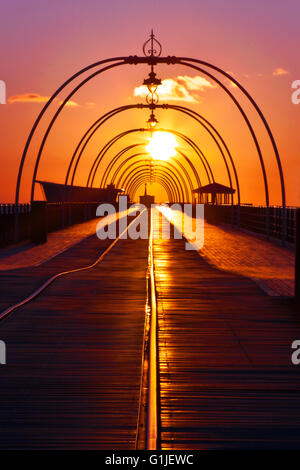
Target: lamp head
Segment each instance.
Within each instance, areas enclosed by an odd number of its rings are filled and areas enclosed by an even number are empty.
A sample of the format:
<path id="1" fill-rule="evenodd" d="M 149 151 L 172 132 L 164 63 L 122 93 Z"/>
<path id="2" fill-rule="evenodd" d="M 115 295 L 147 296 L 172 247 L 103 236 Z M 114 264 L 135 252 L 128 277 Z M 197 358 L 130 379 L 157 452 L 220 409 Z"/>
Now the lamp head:
<path id="1" fill-rule="evenodd" d="M 147 125 L 149 129 L 154 129 L 158 123 L 158 121 L 155 116 L 153 112 L 152 112 L 149 119 L 147 121 Z"/>
<path id="2" fill-rule="evenodd" d="M 151 71 L 148 78 L 144 80 L 143 85 L 147 86 L 148 89 L 151 94 L 154 94 L 156 91 L 158 86 L 162 84 L 162 83 L 161 79 L 157 78 L 156 77 L 156 73 L 153 71 Z"/>

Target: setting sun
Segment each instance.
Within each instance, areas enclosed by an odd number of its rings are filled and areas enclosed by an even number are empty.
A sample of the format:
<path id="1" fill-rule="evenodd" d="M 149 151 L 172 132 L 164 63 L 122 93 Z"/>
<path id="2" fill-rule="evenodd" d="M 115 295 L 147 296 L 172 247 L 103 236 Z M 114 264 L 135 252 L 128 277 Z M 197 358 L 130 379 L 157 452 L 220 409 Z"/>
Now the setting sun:
<path id="1" fill-rule="evenodd" d="M 165 161 L 174 156 L 175 156 L 178 143 L 175 137 L 171 134 L 167 132 L 155 132 L 151 138 L 148 145 L 147 144 L 146 149 L 152 157 L 153 159 L 158 160 L 163 160 Z"/>

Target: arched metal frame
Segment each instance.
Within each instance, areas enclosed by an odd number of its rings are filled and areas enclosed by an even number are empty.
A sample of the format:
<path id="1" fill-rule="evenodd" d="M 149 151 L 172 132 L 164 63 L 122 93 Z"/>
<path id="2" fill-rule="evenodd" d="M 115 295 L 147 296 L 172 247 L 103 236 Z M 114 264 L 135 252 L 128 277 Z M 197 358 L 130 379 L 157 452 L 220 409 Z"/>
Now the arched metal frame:
<path id="1" fill-rule="evenodd" d="M 147 64 L 152 67 L 160 63 L 169 65 L 174 64 L 186 66 L 198 71 L 209 77 L 223 89 L 231 99 L 238 109 L 245 121 L 253 139 L 258 153 L 262 171 L 265 189 L 266 201 L 266 206 L 269 207 L 269 194 L 267 178 L 263 159 L 257 137 L 245 112 L 242 107 L 226 86 L 211 73 L 195 64 L 199 64 L 212 70 L 218 73 L 235 84 L 252 105 L 260 118 L 271 142 L 272 147 L 274 151 L 278 169 L 280 180 L 282 200 L 283 216 L 282 223 L 283 241 L 285 240 L 286 230 L 286 216 L 285 211 L 286 205 L 285 188 L 283 172 L 279 154 L 274 137 L 266 120 L 261 110 L 254 99 L 234 77 L 220 68 L 202 60 L 185 57 L 177 57 L 173 56 L 163 57 L 150 56 L 144 57 L 131 56 L 112 58 L 96 62 L 82 69 L 76 73 L 60 86 L 45 105 L 38 116 L 30 132 L 22 155 L 18 173 L 16 189 L 16 194 L 15 203 L 19 203 L 20 188 L 23 170 L 24 165 L 29 147 L 39 123 L 50 105 L 63 89 L 74 80 L 84 73 L 98 66 L 110 63 L 101 69 L 94 72 L 77 85 L 68 95 L 59 107 L 46 130 L 36 159 L 33 176 L 31 192 L 31 201 L 34 197 L 34 190 L 39 162 L 48 136 L 57 118 L 64 107 L 74 94 L 85 84 L 90 80 L 103 72 L 116 67 L 127 64 L 132 65 Z"/>
<path id="2" fill-rule="evenodd" d="M 238 200 L 238 204 L 240 204 L 240 188 L 236 168 L 230 151 L 223 138 L 214 126 L 205 118 L 198 113 L 185 107 L 181 106 L 166 104 L 159 105 L 151 104 L 153 105 L 137 104 L 129 105 L 116 108 L 102 116 L 93 123 L 85 133 L 77 145 L 70 161 L 66 177 L 65 184 L 68 184 L 69 174 L 77 153 L 84 140 L 86 140 L 77 157 L 71 181 L 71 185 L 74 184 L 74 180 L 76 171 L 83 152 L 91 139 L 98 129 L 110 118 L 124 111 L 135 109 L 143 109 L 147 108 L 154 109 L 158 108 L 161 109 L 170 109 L 179 111 L 194 119 L 206 130 L 216 143 L 225 164 L 229 180 L 230 187 L 232 188 L 232 180 L 226 157 L 220 144 L 211 130 L 213 130 L 220 140 L 224 147 L 229 157 L 234 172 L 237 190 Z M 233 201 L 233 194 L 232 196 L 232 203 Z"/>
<path id="3" fill-rule="evenodd" d="M 131 200 L 133 200 L 134 195 L 137 190 L 141 185 L 145 183 L 150 182 L 149 176 L 143 176 L 134 181 L 136 182 L 132 184 L 131 196 Z M 168 185 L 164 180 L 160 180 L 160 178 L 157 178 L 155 182 L 156 183 L 161 185 L 166 192 L 168 199 L 170 203 L 173 203 L 174 201 L 172 194 Z"/>
<path id="4" fill-rule="evenodd" d="M 167 129 L 157 129 L 154 131 L 149 129 L 141 128 L 136 129 L 131 129 L 127 131 L 123 132 L 116 136 L 111 139 L 100 151 L 96 157 L 89 172 L 87 186 L 92 187 L 99 167 L 101 162 L 105 156 L 108 150 L 117 142 L 124 137 L 130 134 L 138 132 L 165 132 L 170 133 L 179 137 L 193 149 L 199 158 L 205 170 L 207 176 L 208 182 L 214 181 L 214 177 L 210 166 L 206 158 L 199 148 L 192 139 L 189 138 L 183 134 L 173 130 Z M 201 187 L 201 182 L 198 176 L 197 180 L 197 184 Z"/>
<path id="5" fill-rule="evenodd" d="M 170 178 L 164 174 L 158 173 L 156 177 L 156 181 L 154 182 L 160 182 L 163 180 L 165 184 L 167 184 L 169 189 L 172 202 L 174 202 L 178 200 L 178 191 L 175 187 L 173 181 L 170 181 Z M 126 191 L 130 196 L 133 186 L 138 179 L 143 177 L 143 176 L 147 175 L 147 181 L 150 182 L 150 173 L 149 173 L 145 170 L 143 170 L 143 172 L 132 176 L 132 180 L 128 185 L 126 189 Z"/>
<path id="6" fill-rule="evenodd" d="M 153 172 L 155 177 L 155 170 L 160 169 L 167 168 L 171 176 L 176 180 L 181 191 L 181 197 L 183 197 L 183 202 L 189 201 L 189 195 L 187 187 L 184 179 L 182 174 L 176 169 L 174 165 L 170 164 L 169 162 L 165 165 L 161 161 Z M 119 178 L 118 187 L 122 187 L 126 185 L 129 177 L 130 179 L 130 174 L 125 175 L 131 167 L 133 172 L 133 166 L 138 165 L 138 168 L 142 168 L 147 167 L 151 171 L 150 167 L 151 159 L 144 159 L 144 162 L 138 161 L 139 162 L 134 162 L 127 167 L 122 173 Z M 185 191 L 186 196 L 183 195 Z M 146 162 L 146 165 L 143 163 Z"/>
<path id="7" fill-rule="evenodd" d="M 179 202 L 181 199 L 184 203 L 185 201 L 184 194 L 179 179 L 173 175 L 172 174 L 173 178 L 172 178 L 170 173 L 164 169 L 160 168 L 156 170 L 156 174 L 160 176 L 163 176 L 168 180 L 174 191 L 174 195 L 176 196 L 176 200 Z M 130 175 L 129 176 L 129 180 L 139 174 L 149 171 L 149 175 L 151 176 L 150 173 L 149 165 L 145 165 L 143 166 L 142 166 Z M 128 185 L 128 183 L 126 183 L 124 188 L 126 192 L 127 191 Z"/>
<path id="8" fill-rule="evenodd" d="M 125 110 L 132 109 L 132 105 L 128 105 L 126 106 L 122 106 L 114 109 L 106 113 L 96 120 L 93 124 L 84 134 L 78 143 L 73 154 L 69 163 L 68 169 L 66 174 L 65 183 L 67 186 L 69 179 L 71 169 L 76 156 L 81 146 L 82 146 L 77 158 L 75 164 L 72 175 L 71 181 L 71 185 L 73 185 L 76 171 L 83 152 L 85 149 L 88 143 L 97 130 L 106 122 L 112 117 L 116 115 Z M 88 137 L 88 135 L 94 126 L 95 128 Z"/>
<path id="9" fill-rule="evenodd" d="M 134 162 L 138 164 L 146 161 L 151 164 L 159 166 L 164 164 L 178 171 L 184 185 L 188 201 L 190 199 L 187 185 L 185 179 L 184 180 L 183 173 L 189 183 L 190 193 L 191 199 L 193 199 L 193 187 L 192 182 L 187 171 L 183 165 L 181 164 L 179 160 L 174 159 L 166 161 L 156 161 L 152 160 L 147 153 L 143 152 L 136 154 L 132 155 L 125 160 L 121 162 L 121 163 L 117 168 L 111 178 L 111 183 L 116 185 L 117 188 L 122 186 L 121 177 L 116 181 L 118 173 L 119 173 L 121 168 L 123 168 L 126 163 L 135 158 L 140 156 L 144 158 Z M 176 162 L 180 168 L 182 175 L 172 162 Z M 123 171 L 127 172 L 129 170 L 130 166 Z M 145 156 L 149 156 L 147 160 Z"/>
<path id="10" fill-rule="evenodd" d="M 114 165 L 120 158 L 124 156 L 125 153 L 133 148 L 146 145 L 143 143 L 137 143 L 139 144 L 134 144 L 124 148 L 111 159 L 104 172 L 99 186 L 103 188 L 106 187 L 108 177 L 110 172 Z M 188 164 L 191 169 L 192 173 L 194 176 L 197 184 L 199 180 L 199 177 L 194 165 L 193 164 L 190 159 L 186 156 L 186 154 L 181 151 L 177 150 L 177 154 L 178 152 L 184 159 Z M 176 162 L 179 165 L 181 165 L 180 160 L 172 156 L 172 160 Z M 189 180 L 190 180 L 190 176 L 188 175 Z"/>
<path id="11" fill-rule="evenodd" d="M 150 176 L 149 174 L 145 176 L 138 176 L 135 178 L 133 178 L 128 187 L 128 193 L 132 198 L 133 196 L 133 191 L 138 189 L 139 185 L 139 184 L 143 184 L 143 182 L 150 182 Z M 157 175 L 155 183 L 158 183 L 162 185 L 166 191 L 170 202 L 175 202 L 176 198 L 174 194 L 173 190 L 168 181 L 162 176 Z"/>

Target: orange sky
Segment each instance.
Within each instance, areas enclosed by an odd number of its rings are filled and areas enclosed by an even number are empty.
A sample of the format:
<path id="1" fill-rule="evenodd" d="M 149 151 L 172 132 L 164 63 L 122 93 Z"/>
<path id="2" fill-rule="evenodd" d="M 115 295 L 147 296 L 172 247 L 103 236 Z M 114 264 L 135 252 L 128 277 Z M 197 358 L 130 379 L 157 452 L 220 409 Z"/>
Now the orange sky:
<path id="1" fill-rule="evenodd" d="M 7 88 L 7 104 L 0 106 L 0 202 L 13 202 L 18 163 L 30 128 L 47 98 L 66 78 L 84 66 L 104 58 L 134 54 L 142 55 L 141 47 L 152 26 L 163 45 L 163 55 L 173 55 L 199 58 L 220 66 L 234 75 L 258 102 L 270 125 L 277 142 L 284 170 L 288 205 L 300 205 L 299 170 L 299 136 L 300 106 L 291 103 L 292 82 L 300 78 L 300 69 L 297 58 L 297 45 L 299 38 L 298 22 L 300 6 L 297 1 L 254 1 L 250 2 L 213 0 L 204 4 L 196 0 L 155 2 L 132 1 L 120 2 L 62 0 L 53 2 L 32 0 L 26 2 L 13 0 L 3 5 L 1 15 L 4 20 L 0 33 L 1 66 L 0 79 L 5 81 Z M 161 102 L 177 103 L 192 108 L 210 120 L 222 134 L 233 154 L 240 178 L 242 201 L 264 204 L 263 184 L 257 155 L 245 124 L 223 91 L 192 69 L 172 65 L 156 67 L 158 76 L 165 80 L 161 96 Z M 67 164 L 80 137 L 93 121 L 113 107 L 146 101 L 137 90 L 149 71 L 147 66 L 125 66 L 96 78 L 74 96 L 57 121 L 49 138 L 42 158 L 38 178 L 63 183 Z M 228 184 L 222 161 L 215 145 L 206 133 L 196 123 L 176 112 L 162 110 L 155 112 L 161 127 L 178 130 L 194 139 L 210 161 L 218 182 Z M 148 110 L 129 111 L 111 119 L 92 140 L 79 167 L 76 183 L 85 185 L 88 170 L 99 149 L 113 136 L 125 130 L 143 127 L 149 116 Z M 240 101 L 246 109 L 259 136 L 268 171 L 271 204 L 280 204 L 279 179 L 271 147 L 262 127 L 246 101 Z M 49 121 L 49 113 L 33 143 L 25 169 L 21 195 L 22 202 L 28 200 L 32 166 L 42 132 Z M 126 138 L 107 155 L 107 162 L 124 146 L 144 139 L 143 134 Z M 188 147 L 183 147 L 196 165 L 196 158 Z M 225 80 L 231 91 L 240 99 L 241 94 Z M 203 185 L 207 183 L 202 169 L 197 165 Z M 50 109 L 54 113 L 64 94 Z"/>

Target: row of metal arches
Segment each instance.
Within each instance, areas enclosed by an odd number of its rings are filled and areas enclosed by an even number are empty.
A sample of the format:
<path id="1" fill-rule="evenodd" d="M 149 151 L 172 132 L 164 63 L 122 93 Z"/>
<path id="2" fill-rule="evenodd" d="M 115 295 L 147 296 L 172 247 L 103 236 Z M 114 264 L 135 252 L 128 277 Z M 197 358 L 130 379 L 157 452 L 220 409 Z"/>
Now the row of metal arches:
<path id="1" fill-rule="evenodd" d="M 240 187 L 236 169 L 231 153 L 223 138 L 214 126 L 202 116 L 197 113 L 182 106 L 170 105 L 161 105 L 155 107 L 160 107 L 164 109 L 172 109 L 180 111 L 193 118 L 210 134 L 217 146 L 223 159 L 228 177 L 230 187 L 232 187 L 232 178 L 227 159 L 229 160 L 233 170 L 237 190 L 238 204 L 240 201 Z M 118 108 L 103 116 L 93 123 L 80 140 L 71 158 L 64 183 L 68 184 L 72 166 L 73 164 L 73 173 L 70 179 L 71 184 L 74 184 L 74 181 L 79 162 L 88 143 L 100 126 L 110 118 L 119 112 L 134 108 L 142 108 L 149 107 L 149 105 L 130 105 L 130 106 Z M 94 162 L 88 178 L 87 185 L 93 185 L 99 165 L 106 153 L 118 139 L 128 135 L 126 133 L 122 133 L 112 139 L 101 149 Z M 175 134 L 191 145 L 192 149 L 196 152 L 203 166 L 207 176 L 208 182 L 214 181 L 213 173 L 210 165 L 205 155 L 192 140 L 181 134 Z M 107 182 L 105 177 L 101 179 L 101 188 Z M 107 176 L 107 167 L 103 174 Z M 200 186 L 200 182 L 197 178 L 197 185 Z M 128 133 L 135 132 L 134 130 L 130 130 Z M 174 133 L 171 129 L 167 131 Z"/>
<path id="2" fill-rule="evenodd" d="M 61 104 L 51 120 L 43 137 L 36 159 L 32 182 L 31 200 L 34 196 L 34 188 L 37 178 L 37 172 L 42 153 L 49 134 L 57 118 L 64 107 L 77 91 L 91 79 L 110 69 L 128 64 L 144 64 L 155 65 L 158 63 L 184 65 L 200 72 L 211 79 L 229 96 L 240 112 L 250 132 L 256 147 L 262 171 L 264 183 L 266 200 L 266 205 L 269 206 L 269 193 L 266 172 L 262 154 L 258 140 L 250 121 L 244 109 L 231 92 L 214 74 L 207 71 L 203 66 L 216 73 L 216 72 L 236 85 L 236 86 L 251 103 L 261 120 L 271 141 L 278 167 L 281 185 L 282 195 L 282 206 L 285 207 L 285 193 L 283 175 L 280 159 L 275 141 L 266 119 L 255 101 L 236 79 L 226 72 L 218 67 L 204 61 L 196 59 L 183 57 L 144 57 L 130 56 L 128 57 L 120 57 L 103 60 L 90 65 L 82 69 L 71 77 L 56 90 L 39 115 L 30 133 L 24 149 L 20 165 L 16 190 L 16 202 L 18 202 L 23 168 L 29 146 L 40 121 L 48 108 L 55 98 L 74 80 L 91 69 L 105 65 L 91 74 L 74 87 Z"/>

